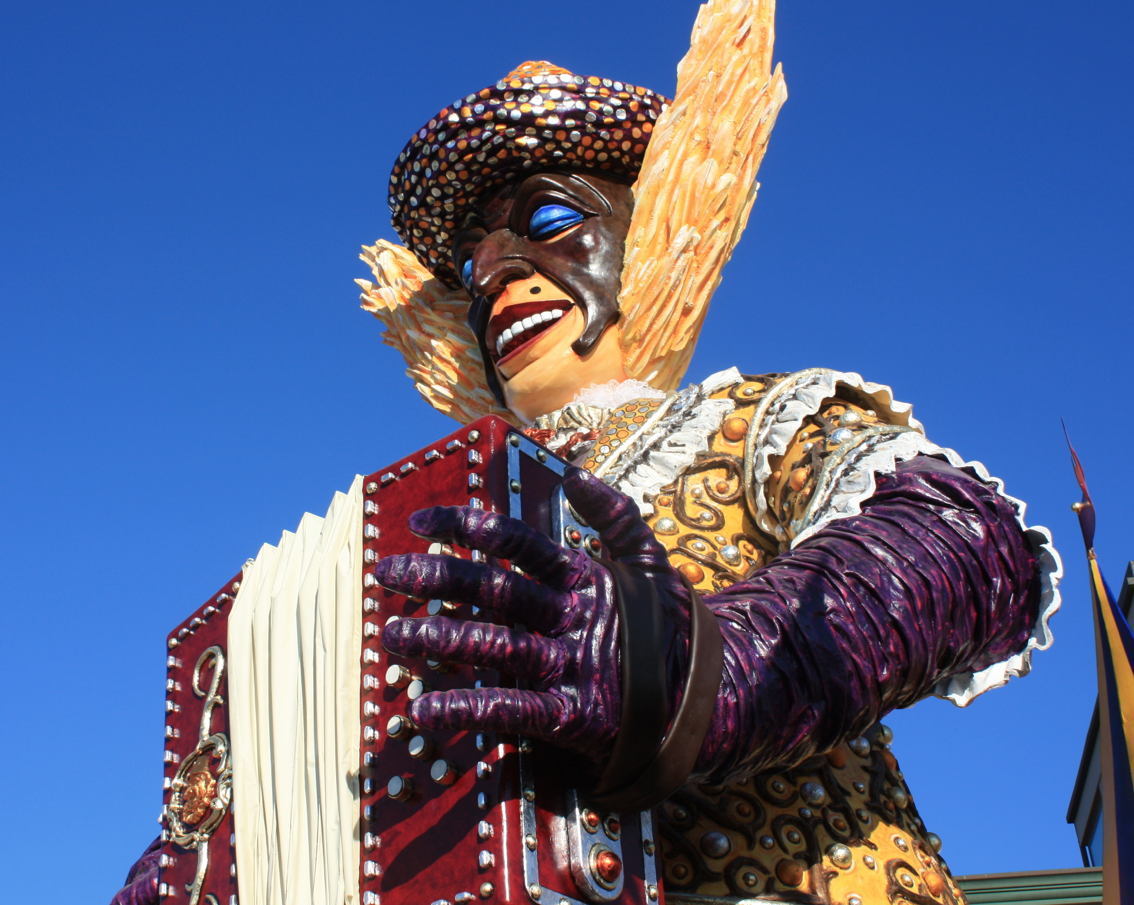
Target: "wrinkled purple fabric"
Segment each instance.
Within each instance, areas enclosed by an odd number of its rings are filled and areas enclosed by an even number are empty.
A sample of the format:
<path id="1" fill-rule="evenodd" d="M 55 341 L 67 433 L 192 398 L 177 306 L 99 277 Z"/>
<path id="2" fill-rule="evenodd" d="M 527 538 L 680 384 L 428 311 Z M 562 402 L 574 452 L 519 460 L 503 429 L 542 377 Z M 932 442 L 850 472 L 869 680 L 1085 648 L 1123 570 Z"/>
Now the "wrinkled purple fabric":
<path id="1" fill-rule="evenodd" d="M 117 893 L 111 901 L 109 905 L 157 905 L 159 900 L 158 891 L 158 865 L 161 840 L 159 836 L 147 848 L 141 857 L 129 870 L 124 888 Z"/>
<path id="2" fill-rule="evenodd" d="M 523 625 L 528 630 L 442 617 L 399 620 L 385 627 L 382 640 L 388 649 L 400 655 L 478 664 L 529 680 L 531 689 L 497 688 L 459 690 L 424 695 L 411 704 L 410 716 L 419 725 L 435 729 L 478 728 L 527 734 L 573 750 L 599 765 L 608 758 L 619 724 L 620 698 L 618 622 L 613 581 L 608 570 L 581 552 L 565 549 L 531 527 L 505 516 L 467 507 L 438 507 L 413 514 L 410 529 L 425 537 L 449 541 L 510 561 L 523 575 L 491 563 L 480 564 L 442 555 L 408 554 L 383 558 L 374 571 L 381 585 L 404 594 L 456 601 L 494 610 L 498 616 Z M 564 486 L 576 511 L 601 535 L 611 558 L 651 572 L 661 597 L 672 609 L 668 636 L 671 648 L 681 647 L 689 596 L 669 564 L 666 551 L 640 517 L 636 504 L 585 471 L 573 469 Z"/>
<path id="3" fill-rule="evenodd" d="M 1038 614 L 1039 590 L 1036 562 L 1010 504 L 992 488 L 939 460 L 920 457 L 877 479 L 877 489 L 858 516 L 837 520 L 745 581 L 704 599 L 718 619 L 725 642 L 725 670 L 713 718 L 693 779 L 716 781 L 799 762 L 861 732 L 887 712 L 926 697 L 941 679 L 996 663 L 1023 648 Z M 427 694 L 413 703 L 410 715 L 423 727 L 519 731 L 568 747 L 600 763 L 609 755 L 620 712 L 617 619 L 609 575 L 601 565 L 564 550 L 512 519 L 475 510 L 454 508 L 419 512 L 411 523 L 416 532 L 514 560 L 527 575 L 447 557 L 410 554 L 383 559 L 375 572 L 380 583 L 402 593 L 455 600 L 491 608 L 540 634 L 439 617 L 401 620 L 384 629 L 386 648 L 404 655 L 478 663 L 528 678 L 534 690 L 487 689 Z M 666 662 L 676 705 L 684 681 L 688 599 L 664 551 L 629 499 L 575 468 L 564 485 L 571 502 L 599 533 L 613 557 L 651 574 L 671 620 Z"/>
<path id="4" fill-rule="evenodd" d="M 1017 522 L 1013 507 L 990 487 L 937 459 L 921 457 L 899 465 L 896 474 L 877 477 L 877 491 L 862 507 L 862 515 L 837 520 L 745 581 L 705 600 L 719 620 L 725 640 L 725 678 L 696 773 L 717 780 L 799 762 L 855 736 L 892 709 L 908 706 L 931 693 L 941 679 L 996 663 L 1023 649 L 1038 615 L 1040 588 L 1036 557 Z"/>

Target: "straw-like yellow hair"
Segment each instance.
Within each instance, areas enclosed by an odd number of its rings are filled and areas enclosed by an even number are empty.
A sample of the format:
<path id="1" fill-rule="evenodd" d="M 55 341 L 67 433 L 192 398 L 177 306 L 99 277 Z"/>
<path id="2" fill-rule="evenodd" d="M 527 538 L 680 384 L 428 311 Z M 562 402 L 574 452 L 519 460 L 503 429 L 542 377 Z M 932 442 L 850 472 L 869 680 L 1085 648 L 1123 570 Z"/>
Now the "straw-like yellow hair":
<path id="1" fill-rule="evenodd" d="M 676 98 L 658 120 L 634 189 L 635 207 L 627 238 L 619 303 L 627 374 L 664 390 L 676 389 L 686 371 L 713 292 L 746 224 L 759 185 L 755 178 L 777 115 L 788 94 L 780 66 L 772 70 L 775 0 L 710 0 L 700 8 L 688 53 L 679 65 Z M 417 389 L 432 406 L 465 424 L 488 413 L 502 413 L 488 388 L 478 344 L 464 317 L 471 300 L 463 289 L 451 290 L 429 273 L 405 247 L 380 240 L 373 246 L 364 246 L 361 258 L 370 265 L 375 281 L 360 280 L 362 306 L 385 324 L 384 342 L 401 352 Z"/>

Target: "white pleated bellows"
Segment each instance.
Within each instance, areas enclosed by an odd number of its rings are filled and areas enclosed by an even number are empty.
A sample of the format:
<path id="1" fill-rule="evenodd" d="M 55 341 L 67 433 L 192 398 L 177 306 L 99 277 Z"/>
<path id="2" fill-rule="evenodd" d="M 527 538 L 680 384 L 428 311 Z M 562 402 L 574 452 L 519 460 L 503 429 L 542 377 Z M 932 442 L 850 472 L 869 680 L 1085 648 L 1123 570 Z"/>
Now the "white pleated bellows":
<path id="1" fill-rule="evenodd" d="M 246 569 L 229 618 L 228 649 L 234 789 L 239 901 L 259 905 L 336 905 L 359 900 L 360 849 L 354 834 L 359 815 L 360 661 L 362 626 L 362 477 L 357 477 L 347 494 L 337 493 L 324 519 L 306 513 L 295 532 L 285 532 L 277 546 L 265 544 Z"/>

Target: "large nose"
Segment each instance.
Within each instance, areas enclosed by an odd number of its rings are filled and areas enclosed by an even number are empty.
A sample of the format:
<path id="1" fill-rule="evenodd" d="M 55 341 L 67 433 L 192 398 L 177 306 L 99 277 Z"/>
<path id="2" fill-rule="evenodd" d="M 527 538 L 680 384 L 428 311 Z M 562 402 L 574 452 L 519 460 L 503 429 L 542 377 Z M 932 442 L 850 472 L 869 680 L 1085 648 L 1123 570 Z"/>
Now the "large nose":
<path id="1" fill-rule="evenodd" d="M 479 243 L 473 257 L 473 290 L 475 295 L 489 298 L 501 292 L 509 283 L 530 278 L 536 273 L 535 267 L 521 255 L 520 238 L 507 229 L 499 229 L 490 234 Z"/>

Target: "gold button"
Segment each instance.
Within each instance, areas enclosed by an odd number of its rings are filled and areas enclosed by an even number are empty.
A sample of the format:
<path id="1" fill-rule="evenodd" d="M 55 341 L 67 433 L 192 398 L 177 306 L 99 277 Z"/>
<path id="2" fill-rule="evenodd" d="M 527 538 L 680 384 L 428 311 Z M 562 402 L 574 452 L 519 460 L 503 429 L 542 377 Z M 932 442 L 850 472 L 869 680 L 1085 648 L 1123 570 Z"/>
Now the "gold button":
<path id="1" fill-rule="evenodd" d="M 785 859 L 780 860 L 776 865 L 775 870 L 776 877 L 787 886 L 796 887 L 800 886 L 803 880 L 804 874 L 802 866 L 794 859 Z"/>
<path id="2" fill-rule="evenodd" d="M 747 420 L 741 417 L 733 417 L 726 420 L 722 427 L 722 434 L 728 440 L 734 442 L 741 440 L 746 436 L 749 424 Z"/>
<path id="3" fill-rule="evenodd" d="M 689 581 L 695 585 L 704 579 L 704 571 L 697 563 L 691 562 L 680 565 L 679 570 Z"/>
<path id="4" fill-rule="evenodd" d="M 943 877 L 938 873 L 934 871 L 928 871 L 922 875 L 922 879 L 928 891 L 935 897 L 939 897 L 943 892 L 945 887 L 945 883 Z"/>

